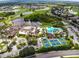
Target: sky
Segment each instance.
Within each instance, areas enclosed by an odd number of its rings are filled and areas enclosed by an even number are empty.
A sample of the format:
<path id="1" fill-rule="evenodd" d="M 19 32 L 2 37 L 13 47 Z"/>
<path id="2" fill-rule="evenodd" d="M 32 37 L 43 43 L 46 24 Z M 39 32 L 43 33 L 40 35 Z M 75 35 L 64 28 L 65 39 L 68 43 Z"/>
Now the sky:
<path id="1" fill-rule="evenodd" d="M 58 0 L 61 1 L 79 1 L 79 0 Z"/>
<path id="2" fill-rule="evenodd" d="M 78 1 L 79 3 L 79 0 L 50 0 L 53 1 Z"/>
<path id="3" fill-rule="evenodd" d="M 77 2 L 78 1 L 79 2 L 79 0 L 32 0 L 32 1 L 76 1 Z M 0 0 L 0 1 L 20 1 L 20 0 Z M 29 0 L 26 0 L 26 1 L 29 1 Z M 22 1 L 22 0 L 21 1 Z M 31 0 L 30 0 L 31 1 Z"/>

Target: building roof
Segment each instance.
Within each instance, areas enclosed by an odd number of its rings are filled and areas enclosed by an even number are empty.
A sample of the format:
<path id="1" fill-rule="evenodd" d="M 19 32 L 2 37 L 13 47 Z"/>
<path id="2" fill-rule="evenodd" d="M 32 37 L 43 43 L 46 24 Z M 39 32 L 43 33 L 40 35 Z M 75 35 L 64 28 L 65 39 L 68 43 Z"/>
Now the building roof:
<path id="1" fill-rule="evenodd" d="M 16 19 L 12 21 L 13 24 L 18 25 L 23 25 L 25 22 L 23 18 L 18 18 L 20 19 Z"/>
<path id="2" fill-rule="evenodd" d="M 42 25 L 41 24 L 40 22 L 33 22 L 29 20 L 30 21 L 26 21 L 26 25 L 38 26 Z"/>
<path id="3" fill-rule="evenodd" d="M 4 19 L 4 17 L 0 17 L 0 20 Z"/>
<path id="4" fill-rule="evenodd" d="M 32 12 L 24 12 L 23 15 L 28 15 L 34 13 Z"/>
<path id="5" fill-rule="evenodd" d="M 0 26 L 4 26 L 5 24 L 4 23 L 0 23 Z"/>
<path id="6" fill-rule="evenodd" d="M 73 17 L 69 17 L 72 19 L 79 19 L 79 16 L 75 16 Z"/>

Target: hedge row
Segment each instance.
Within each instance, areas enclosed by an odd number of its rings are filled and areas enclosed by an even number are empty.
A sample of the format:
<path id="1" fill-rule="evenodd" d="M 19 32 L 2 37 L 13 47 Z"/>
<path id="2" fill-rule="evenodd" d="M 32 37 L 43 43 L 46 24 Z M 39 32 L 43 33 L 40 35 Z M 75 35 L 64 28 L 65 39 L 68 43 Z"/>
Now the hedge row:
<path id="1" fill-rule="evenodd" d="M 53 50 L 54 51 L 63 50 L 67 50 L 71 48 L 71 46 L 69 45 L 65 45 L 63 46 L 51 47 L 47 48 L 43 47 L 39 49 L 35 52 L 40 53 L 51 51 Z"/>

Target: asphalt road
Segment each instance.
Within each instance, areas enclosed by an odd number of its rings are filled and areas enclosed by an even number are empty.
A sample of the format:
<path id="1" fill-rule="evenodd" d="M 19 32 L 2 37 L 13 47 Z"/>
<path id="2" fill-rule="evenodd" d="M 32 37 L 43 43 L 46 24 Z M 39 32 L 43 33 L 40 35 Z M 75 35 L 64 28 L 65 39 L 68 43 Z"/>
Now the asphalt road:
<path id="1" fill-rule="evenodd" d="M 35 58 L 50 58 L 63 56 L 74 55 L 79 55 L 79 50 L 65 50 L 61 51 L 53 51 L 45 53 L 35 54 L 37 55 L 33 57 Z"/>

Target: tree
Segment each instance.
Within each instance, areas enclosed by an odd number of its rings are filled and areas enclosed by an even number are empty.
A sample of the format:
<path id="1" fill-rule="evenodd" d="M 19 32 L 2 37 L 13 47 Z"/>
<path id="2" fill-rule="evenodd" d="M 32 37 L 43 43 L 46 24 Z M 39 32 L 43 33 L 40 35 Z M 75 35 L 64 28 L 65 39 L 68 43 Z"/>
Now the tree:
<path id="1" fill-rule="evenodd" d="M 70 36 L 71 39 L 74 39 L 74 36 Z"/>
<path id="2" fill-rule="evenodd" d="M 19 57 L 23 57 L 35 54 L 35 49 L 32 47 L 24 47 L 19 53 Z"/>
<path id="3" fill-rule="evenodd" d="M 36 45 L 37 45 L 37 40 L 36 39 L 32 39 L 31 44 Z"/>
<path id="4" fill-rule="evenodd" d="M 21 17 L 24 15 L 21 13 L 20 16 Z"/>

